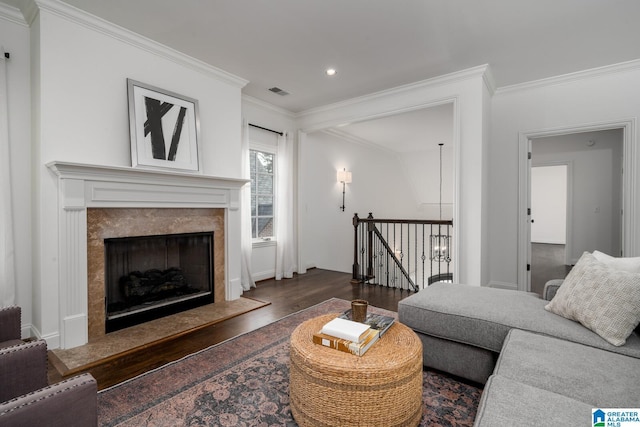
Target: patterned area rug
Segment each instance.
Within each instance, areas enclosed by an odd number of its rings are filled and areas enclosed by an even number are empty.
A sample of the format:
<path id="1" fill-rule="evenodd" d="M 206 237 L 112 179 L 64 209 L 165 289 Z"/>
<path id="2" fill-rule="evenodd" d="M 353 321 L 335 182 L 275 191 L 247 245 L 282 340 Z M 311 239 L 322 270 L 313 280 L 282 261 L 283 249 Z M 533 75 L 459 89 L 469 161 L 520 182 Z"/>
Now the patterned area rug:
<path id="1" fill-rule="evenodd" d="M 332 299 L 318 305 L 281 319 L 269 325 L 214 346 L 98 393 L 99 426 L 147 426 L 151 427 L 202 426 L 239 426 L 246 427 L 297 426 L 291 415 L 288 394 L 289 362 L 289 338 L 296 326 L 308 319 L 324 314 L 343 311 L 349 307 L 348 301 Z M 482 390 L 437 372 L 425 371 L 423 393 L 424 413 L 420 426 L 472 426 Z M 381 314 L 396 315 L 391 312 L 375 308 L 370 309 Z"/>

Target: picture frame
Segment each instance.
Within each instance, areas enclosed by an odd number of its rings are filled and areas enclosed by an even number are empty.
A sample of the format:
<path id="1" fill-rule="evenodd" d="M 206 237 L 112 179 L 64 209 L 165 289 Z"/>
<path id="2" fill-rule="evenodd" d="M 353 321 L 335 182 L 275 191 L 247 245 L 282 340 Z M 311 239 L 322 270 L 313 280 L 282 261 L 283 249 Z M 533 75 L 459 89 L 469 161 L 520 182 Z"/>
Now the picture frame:
<path id="1" fill-rule="evenodd" d="M 168 170 L 192 173 L 202 173 L 201 160 L 199 113 L 198 100 L 127 78 L 127 85 L 130 129 L 132 167 Z"/>

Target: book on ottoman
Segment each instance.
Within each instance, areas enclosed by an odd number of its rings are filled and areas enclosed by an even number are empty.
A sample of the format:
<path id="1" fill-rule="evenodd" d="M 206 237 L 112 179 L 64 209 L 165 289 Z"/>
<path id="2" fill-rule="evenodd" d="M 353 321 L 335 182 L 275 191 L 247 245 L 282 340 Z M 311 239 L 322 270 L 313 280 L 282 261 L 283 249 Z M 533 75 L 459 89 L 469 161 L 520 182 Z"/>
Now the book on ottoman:
<path id="1" fill-rule="evenodd" d="M 320 333 L 358 343 L 364 339 L 365 335 L 370 328 L 370 326 L 365 324 L 337 317 L 330 321 L 323 326 Z"/>

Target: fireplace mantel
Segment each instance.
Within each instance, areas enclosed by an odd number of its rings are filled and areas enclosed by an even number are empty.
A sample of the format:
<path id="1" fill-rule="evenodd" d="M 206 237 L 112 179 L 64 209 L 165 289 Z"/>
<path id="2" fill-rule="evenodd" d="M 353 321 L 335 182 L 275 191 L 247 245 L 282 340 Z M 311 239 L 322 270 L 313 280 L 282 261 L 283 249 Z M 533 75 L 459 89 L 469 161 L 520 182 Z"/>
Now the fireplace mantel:
<path id="1" fill-rule="evenodd" d="M 239 298 L 242 292 L 240 280 L 241 235 L 240 190 L 249 181 L 244 179 L 228 178 L 176 172 L 53 161 L 45 165 L 58 177 L 58 194 L 59 198 L 58 223 L 60 240 L 59 251 L 60 337 L 60 347 L 70 348 L 85 344 L 88 340 L 87 292 L 87 208 L 225 208 L 225 299 L 230 300 Z"/>

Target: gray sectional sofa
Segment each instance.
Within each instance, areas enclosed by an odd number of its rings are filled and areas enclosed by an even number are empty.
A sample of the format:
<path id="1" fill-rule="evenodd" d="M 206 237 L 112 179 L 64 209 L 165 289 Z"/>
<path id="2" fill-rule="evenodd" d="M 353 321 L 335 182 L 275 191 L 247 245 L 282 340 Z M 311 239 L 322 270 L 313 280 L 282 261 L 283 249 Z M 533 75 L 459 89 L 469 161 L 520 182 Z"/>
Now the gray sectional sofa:
<path id="1" fill-rule="evenodd" d="M 485 385 L 474 426 L 537 426 L 547 423 L 552 425 L 575 426 L 593 425 L 592 408 L 640 408 L 640 337 L 638 328 L 630 335 L 623 346 L 614 346 L 581 324 L 545 310 L 545 306 L 554 295 L 562 281 L 548 282 L 542 299 L 536 294 L 510 290 L 445 283 L 436 283 L 401 301 L 398 308 L 399 321 L 415 330 L 423 344 L 425 366 L 453 374 Z"/>

